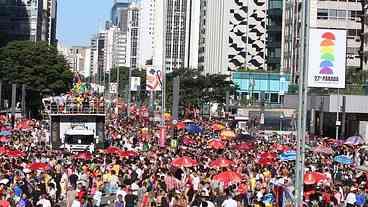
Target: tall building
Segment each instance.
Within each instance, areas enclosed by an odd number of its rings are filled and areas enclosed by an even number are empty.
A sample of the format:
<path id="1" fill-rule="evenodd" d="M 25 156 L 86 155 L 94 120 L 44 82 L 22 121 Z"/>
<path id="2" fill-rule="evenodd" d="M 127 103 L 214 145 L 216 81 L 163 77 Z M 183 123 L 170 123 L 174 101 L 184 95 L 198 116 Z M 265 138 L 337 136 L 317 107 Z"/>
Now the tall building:
<path id="1" fill-rule="evenodd" d="M 140 6 L 134 3 L 131 3 L 128 10 L 128 22 L 127 43 L 126 48 L 127 50 L 126 55 L 127 59 L 126 64 L 132 69 L 136 69 L 138 64 L 139 56 L 139 51 L 140 23 Z"/>
<path id="2" fill-rule="evenodd" d="M 0 2 L 0 33 L 1 35 L 0 44 L 6 44 L 6 42 L 14 40 L 48 41 L 51 44 L 56 44 L 56 37 L 55 39 L 56 32 L 56 20 L 57 4 L 56 0 L 20 0 L 16 1 L 12 0 L 4 0 Z"/>
<path id="3" fill-rule="evenodd" d="M 153 54 L 154 46 L 153 48 L 154 42 L 154 16 L 155 0 L 141 0 L 139 4 L 140 8 L 141 8 L 140 17 L 139 30 L 140 28 L 139 37 L 139 45 L 138 49 L 139 53 L 138 63 L 138 68 L 143 68 L 147 65 L 153 64 L 152 63 Z"/>
<path id="4" fill-rule="evenodd" d="M 315 0 L 310 0 L 310 24 L 311 28 L 347 30 L 347 51 L 346 58 L 347 70 L 353 69 L 357 69 L 361 67 L 361 62 L 363 58 L 361 54 L 361 36 L 363 32 L 362 13 L 362 2 L 359 0 L 342 0 L 338 1 L 330 0 L 319 1 Z M 301 2 L 293 0 L 287 0 L 285 3 L 284 8 L 286 12 L 284 21 L 286 26 L 284 32 L 284 44 L 285 46 L 282 63 L 283 71 L 292 73 L 293 81 L 297 82 L 299 75 L 298 67 L 299 68 L 298 60 L 301 43 L 299 43 L 300 37 Z"/>
<path id="5" fill-rule="evenodd" d="M 198 64 L 198 56 L 189 54 L 192 52 L 198 54 L 199 32 L 199 12 L 200 2 L 197 0 L 164 0 L 160 1 L 156 1 L 154 11 L 154 43 L 153 66 L 161 68 L 165 66 L 167 72 L 169 72 L 179 68 L 196 68 Z"/>
<path id="6" fill-rule="evenodd" d="M 199 61 L 199 67 L 204 69 L 205 73 L 219 73 L 226 74 L 240 70 L 257 70 L 262 71 L 267 70 L 266 59 L 266 41 L 267 33 L 266 29 L 267 17 L 267 0 L 201 0 L 201 20 L 200 27 L 201 33 L 200 38 Z"/>
<path id="7" fill-rule="evenodd" d="M 67 61 L 72 72 L 76 72 L 80 74 L 85 77 L 89 77 L 90 75 L 89 66 L 90 68 L 90 48 L 88 47 L 79 46 L 65 47 L 60 44 L 58 44 L 58 51 L 64 56 Z"/>
<path id="8" fill-rule="evenodd" d="M 266 61 L 267 71 L 280 71 L 281 67 L 282 33 L 283 23 L 282 19 L 283 19 L 283 0 L 268 0 L 266 29 L 267 33 L 266 44 Z"/>
<path id="9" fill-rule="evenodd" d="M 111 23 L 116 26 L 118 26 L 123 33 L 127 33 L 128 25 L 128 10 L 130 3 L 128 2 L 114 2 L 113 6 L 111 10 Z"/>

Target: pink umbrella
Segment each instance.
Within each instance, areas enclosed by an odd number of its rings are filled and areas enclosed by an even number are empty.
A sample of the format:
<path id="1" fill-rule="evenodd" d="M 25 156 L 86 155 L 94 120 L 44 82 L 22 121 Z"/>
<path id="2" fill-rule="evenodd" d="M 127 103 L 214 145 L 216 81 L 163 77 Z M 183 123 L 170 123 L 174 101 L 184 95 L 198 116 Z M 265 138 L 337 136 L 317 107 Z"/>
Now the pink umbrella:
<path id="1" fill-rule="evenodd" d="M 253 145 L 248 143 L 241 143 L 243 144 L 239 144 L 235 146 L 235 150 L 236 149 L 240 151 L 248 151 L 252 149 L 253 149 Z"/>
<path id="2" fill-rule="evenodd" d="M 316 147 L 311 150 L 315 153 L 325 154 L 329 155 L 334 153 L 333 149 L 329 147 L 319 146 Z"/>
<path id="3" fill-rule="evenodd" d="M 24 157 L 26 155 L 25 153 L 18 150 L 8 150 L 4 153 L 9 157 L 14 158 Z"/>
<path id="4" fill-rule="evenodd" d="M 224 158 L 221 158 L 214 160 L 210 163 L 210 167 L 213 168 L 223 167 L 227 167 L 233 164 L 234 164 L 234 162 L 230 160 Z"/>
<path id="5" fill-rule="evenodd" d="M 174 159 L 171 163 L 172 165 L 176 167 L 192 167 L 198 165 L 198 162 L 196 160 L 189 157 L 183 156 L 185 157 L 181 157 Z"/>
<path id="6" fill-rule="evenodd" d="M 210 141 L 209 146 L 214 149 L 224 149 L 224 147 L 225 147 L 223 142 L 220 140 L 217 139 L 215 140 Z"/>
<path id="7" fill-rule="evenodd" d="M 224 184 L 226 186 L 227 186 L 232 183 L 238 183 L 242 181 L 242 176 L 239 174 L 233 171 L 226 171 L 214 176 L 213 179 L 214 180 Z"/>
<path id="8" fill-rule="evenodd" d="M 0 142 L 5 143 L 10 141 L 10 139 L 4 136 L 3 136 L 1 137 L 0 138 Z"/>

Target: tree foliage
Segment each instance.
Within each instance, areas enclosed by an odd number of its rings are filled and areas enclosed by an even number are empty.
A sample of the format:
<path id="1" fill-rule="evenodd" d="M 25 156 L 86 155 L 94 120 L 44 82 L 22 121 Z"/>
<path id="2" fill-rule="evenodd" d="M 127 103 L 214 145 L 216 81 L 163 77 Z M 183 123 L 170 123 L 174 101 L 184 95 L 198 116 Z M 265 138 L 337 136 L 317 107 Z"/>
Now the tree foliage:
<path id="1" fill-rule="evenodd" d="M 168 98 L 167 102 L 170 106 L 172 102 L 172 91 L 173 79 L 176 77 L 180 77 L 180 105 L 186 107 L 188 106 L 199 107 L 204 103 L 214 102 L 222 104 L 226 102 L 226 92 L 233 94 L 235 93 L 236 87 L 231 80 L 229 75 L 215 74 L 203 74 L 202 70 L 194 69 L 179 69 L 167 75 L 166 86 L 167 84 L 167 90 Z"/>
<path id="2" fill-rule="evenodd" d="M 35 114 L 40 106 L 41 93 L 54 94 L 58 94 L 66 92 L 71 88 L 72 84 L 73 74 L 69 69 L 66 60 L 58 53 L 57 48 L 53 46 L 49 46 L 47 42 L 16 41 L 8 43 L 6 47 L 0 48 L 0 80 L 4 82 L 5 84 L 16 83 L 20 85 L 25 84 L 27 88 L 27 102 Z"/>
<path id="3" fill-rule="evenodd" d="M 6 47 L 0 48 L 0 79 L 6 82 L 14 82 L 18 84 L 26 84 L 30 89 L 40 92 L 48 88 L 53 93 L 57 94 L 65 92 L 70 89 L 72 82 L 73 74 L 69 69 L 66 61 L 63 56 L 59 55 L 56 47 L 50 46 L 45 42 L 16 41 L 8 44 Z"/>

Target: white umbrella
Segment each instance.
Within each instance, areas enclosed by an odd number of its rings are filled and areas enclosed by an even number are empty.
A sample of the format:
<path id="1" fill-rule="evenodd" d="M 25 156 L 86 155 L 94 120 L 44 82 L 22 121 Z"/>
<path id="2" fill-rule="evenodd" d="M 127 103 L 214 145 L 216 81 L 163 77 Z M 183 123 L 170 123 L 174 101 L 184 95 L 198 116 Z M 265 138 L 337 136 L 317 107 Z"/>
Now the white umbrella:
<path id="1" fill-rule="evenodd" d="M 5 185 L 9 183 L 9 180 L 5 178 L 5 179 L 0 180 L 0 184 L 4 184 Z"/>

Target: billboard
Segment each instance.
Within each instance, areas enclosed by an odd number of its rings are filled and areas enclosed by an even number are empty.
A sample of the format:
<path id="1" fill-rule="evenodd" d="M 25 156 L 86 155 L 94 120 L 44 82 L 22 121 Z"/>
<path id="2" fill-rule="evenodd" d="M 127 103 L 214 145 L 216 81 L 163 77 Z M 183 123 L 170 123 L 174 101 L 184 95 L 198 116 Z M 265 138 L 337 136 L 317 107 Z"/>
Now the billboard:
<path id="1" fill-rule="evenodd" d="M 141 83 L 141 78 L 139 77 L 131 77 L 130 80 L 131 80 L 130 83 L 131 83 L 130 87 L 130 91 L 138 91 L 140 87 Z"/>
<path id="2" fill-rule="evenodd" d="M 162 85 L 162 72 L 160 68 L 159 67 L 155 67 L 151 66 L 152 67 L 148 67 L 146 71 L 146 90 L 149 91 L 161 91 Z"/>
<path id="3" fill-rule="evenodd" d="M 320 29 L 310 29 L 309 48 L 308 73 L 308 87 L 327 88 L 345 88 L 345 80 L 346 58 L 346 30 Z"/>

